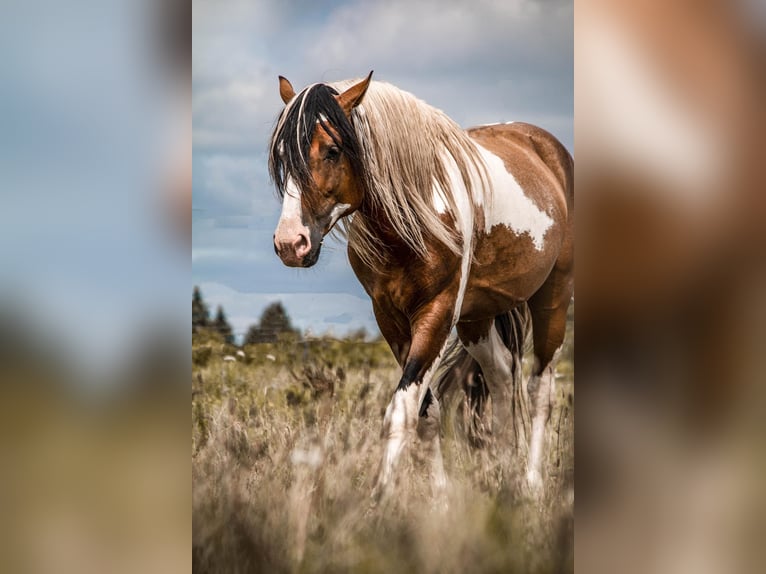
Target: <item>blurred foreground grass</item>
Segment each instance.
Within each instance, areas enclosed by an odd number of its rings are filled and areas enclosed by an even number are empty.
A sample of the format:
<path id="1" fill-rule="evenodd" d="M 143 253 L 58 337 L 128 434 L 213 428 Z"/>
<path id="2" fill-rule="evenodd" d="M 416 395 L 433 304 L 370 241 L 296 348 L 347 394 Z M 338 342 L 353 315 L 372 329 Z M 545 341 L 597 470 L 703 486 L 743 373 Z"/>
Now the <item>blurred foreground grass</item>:
<path id="1" fill-rule="evenodd" d="M 555 404 L 548 430 L 545 497 L 538 503 L 528 496 L 523 483 L 524 453 L 502 443 L 486 451 L 471 449 L 463 438 L 457 408 L 462 393 L 456 393 L 443 418 L 443 450 L 450 483 L 444 501 L 433 500 L 424 463 L 415 454 L 405 458 L 395 499 L 373 508 L 370 496 L 381 451 L 379 433 L 383 414 L 400 372 L 384 342 L 317 340 L 302 344 L 290 339 L 277 344 L 249 346 L 243 357 L 218 341 L 195 339 L 192 402 L 193 564 L 195 572 L 554 572 L 573 570 L 573 437 L 572 362 L 567 358 L 560 362 Z"/>
<path id="2" fill-rule="evenodd" d="M 55 385 L 27 378 L 18 378 L 0 389 L 0 572 L 114 573 L 147 572 L 187 572 L 189 567 L 190 497 L 189 467 L 185 449 L 178 390 L 153 392 L 141 391 L 104 400 L 77 396 L 59 382 Z"/>

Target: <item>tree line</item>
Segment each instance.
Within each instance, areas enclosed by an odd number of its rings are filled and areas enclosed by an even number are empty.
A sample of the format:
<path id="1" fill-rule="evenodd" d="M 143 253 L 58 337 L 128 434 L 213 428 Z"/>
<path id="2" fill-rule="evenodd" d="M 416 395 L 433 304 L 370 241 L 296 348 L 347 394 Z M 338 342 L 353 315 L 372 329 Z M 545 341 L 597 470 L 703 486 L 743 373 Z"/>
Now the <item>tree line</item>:
<path id="1" fill-rule="evenodd" d="M 250 326 L 245 335 L 243 345 L 262 343 L 276 342 L 280 335 L 286 333 L 298 334 L 299 330 L 293 327 L 290 318 L 281 302 L 273 302 L 266 307 L 262 313 L 258 322 Z M 199 287 L 195 286 L 193 290 L 192 303 L 192 333 L 211 332 L 219 334 L 227 344 L 235 344 L 234 332 L 221 305 L 217 305 L 215 317 L 211 320 L 209 309 L 203 298 Z"/>

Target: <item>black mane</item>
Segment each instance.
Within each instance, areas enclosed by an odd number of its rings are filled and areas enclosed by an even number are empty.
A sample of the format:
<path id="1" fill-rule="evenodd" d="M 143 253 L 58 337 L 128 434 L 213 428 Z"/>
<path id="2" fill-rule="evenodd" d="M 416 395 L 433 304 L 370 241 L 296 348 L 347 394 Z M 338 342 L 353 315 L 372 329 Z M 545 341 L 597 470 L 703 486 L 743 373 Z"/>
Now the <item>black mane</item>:
<path id="1" fill-rule="evenodd" d="M 362 167 L 360 145 L 353 126 L 335 99 L 338 92 L 327 84 L 316 84 L 306 88 L 283 110 L 277 121 L 277 128 L 271 139 L 269 159 L 269 172 L 280 196 L 284 195 L 287 177 L 291 176 L 301 190 L 311 189 L 312 180 L 308 161 L 311 142 L 317 125 L 322 125 L 341 150 L 350 160 L 352 168 L 357 176 L 362 176 Z M 328 130 L 331 125 L 335 132 Z"/>

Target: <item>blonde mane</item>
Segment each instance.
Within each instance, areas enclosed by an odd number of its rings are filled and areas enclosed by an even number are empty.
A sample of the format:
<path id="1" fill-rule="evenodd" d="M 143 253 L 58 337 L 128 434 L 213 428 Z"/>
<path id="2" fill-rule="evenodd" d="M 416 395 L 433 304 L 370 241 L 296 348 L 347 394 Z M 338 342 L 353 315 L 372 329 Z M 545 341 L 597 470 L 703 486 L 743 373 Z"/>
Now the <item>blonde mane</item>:
<path id="1" fill-rule="evenodd" d="M 471 209 L 476 209 L 478 195 L 490 190 L 490 184 L 485 165 L 475 145 L 461 128 L 445 114 L 409 93 L 383 82 L 372 81 L 361 104 L 352 111 L 352 121 L 361 149 L 367 199 L 375 212 L 383 213 L 402 240 L 421 258 L 428 256 L 426 238 L 428 234 L 460 256 L 463 237 L 443 221 L 433 199 L 437 190 L 453 219 L 458 221 L 458 209 L 455 198 L 455 166 L 470 199 Z M 364 214 L 357 212 L 344 224 L 350 247 L 362 260 L 371 265 L 385 258 L 384 249 Z M 347 80 L 330 85 L 341 93 L 357 81 Z M 473 189 L 478 180 L 484 189 Z"/>

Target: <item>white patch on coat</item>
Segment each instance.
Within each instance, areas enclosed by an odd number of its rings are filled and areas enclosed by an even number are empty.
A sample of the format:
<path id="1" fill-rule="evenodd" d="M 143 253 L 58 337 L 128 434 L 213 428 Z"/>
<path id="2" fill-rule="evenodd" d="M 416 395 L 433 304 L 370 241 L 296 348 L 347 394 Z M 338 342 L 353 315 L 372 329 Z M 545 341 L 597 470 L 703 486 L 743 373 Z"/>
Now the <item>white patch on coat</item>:
<path id="1" fill-rule="evenodd" d="M 310 235 L 310 231 L 303 223 L 301 200 L 301 192 L 290 177 L 286 182 L 284 198 L 280 217 L 275 234 L 275 240 L 277 244 L 292 243 L 298 235 L 303 234 L 308 238 Z"/>
<path id="2" fill-rule="evenodd" d="M 440 186 L 436 183 L 433 190 L 433 204 L 435 209 L 439 214 L 443 214 L 448 212 L 448 208 L 447 201 L 444 195 L 444 193 Z"/>
<path id="3" fill-rule="evenodd" d="M 513 175 L 508 172 L 502 159 L 488 150 L 477 144 L 478 149 L 484 161 L 493 184 L 493 189 L 490 202 L 484 206 L 485 224 L 485 232 L 489 232 L 497 225 L 503 225 L 514 231 L 518 235 L 528 234 L 537 250 L 542 250 L 544 245 L 544 236 L 553 223 L 553 219 L 536 205 L 525 193 Z"/>
<path id="4" fill-rule="evenodd" d="M 330 215 L 330 223 L 328 228 L 328 232 L 332 229 L 338 220 L 346 214 L 346 212 L 351 206 L 350 204 L 338 203 L 333 208 Z"/>
<path id="5" fill-rule="evenodd" d="M 646 193 L 661 192 L 663 201 L 675 199 L 682 201 L 684 209 L 697 209 L 706 205 L 706 200 L 714 197 L 725 165 L 729 163 L 729 148 L 725 145 L 726 139 L 717 136 L 717 128 L 694 107 L 687 104 L 682 91 L 673 89 L 663 74 L 662 67 L 652 60 L 633 34 L 616 20 L 603 16 L 588 18 L 577 58 L 589 65 L 577 67 L 584 86 L 588 85 L 587 97 L 582 98 L 583 117 L 598 117 L 599 121 L 589 125 L 583 141 L 585 149 L 606 164 L 638 173 L 647 172 L 662 184 L 642 187 Z"/>

